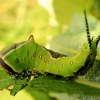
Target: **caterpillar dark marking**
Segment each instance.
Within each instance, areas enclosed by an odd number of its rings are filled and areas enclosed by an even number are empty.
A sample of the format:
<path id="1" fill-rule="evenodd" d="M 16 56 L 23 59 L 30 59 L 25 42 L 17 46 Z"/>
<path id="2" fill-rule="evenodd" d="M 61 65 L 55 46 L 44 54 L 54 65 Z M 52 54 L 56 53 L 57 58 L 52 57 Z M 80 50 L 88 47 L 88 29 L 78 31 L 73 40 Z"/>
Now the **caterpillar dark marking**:
<path id="1" fill-rule="evenodd" d="M 40 75 L 46 74 L 49 75 L 62 76 L 65 78 L 73 78 L 80 75 L 80 76 L 83 75 L 93 66 L 97 52 L 97 47 L 100 40 L 100 36 L 96 39 L 91 38 L 89 31 L 88 23 L 87 21 L 86 12 L 84 11 L 86 27 L 87 37 L 88 43 L 86 42 L 83 46 L 80 52 L 75 55 L 76 56 L 71 56 L 67 57 L 66 55 L 55 52 L 37 44 L 34 40 L 33 35 L 30 36 L 28 40 L 23 42 L 17 43 L 14 44 L 4 48 L 4 49 L 1 50 L 0 55 L 0 62 L 2 66 L 8 74 L 15 74 L 15 77 L 21 76 L 21 80 L 23 77 L 27 77 L 27 79 L 31 77 L 31 75 L 34 75 L 36 77 Z"/>

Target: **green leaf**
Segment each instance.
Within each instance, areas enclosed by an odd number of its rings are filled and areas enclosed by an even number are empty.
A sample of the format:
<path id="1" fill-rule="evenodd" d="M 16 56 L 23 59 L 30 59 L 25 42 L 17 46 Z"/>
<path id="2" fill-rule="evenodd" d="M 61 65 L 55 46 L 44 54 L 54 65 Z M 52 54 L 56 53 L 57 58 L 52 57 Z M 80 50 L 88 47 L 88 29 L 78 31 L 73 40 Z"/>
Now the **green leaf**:
<path id="1" fill-rule="evenodd" d="M 74 81 L 67 81 L 60 79 L 55 79 L 52 77 L 46 77 L 48 76 L 44 77 L 37 78 L 31 81 L 29 85 L 31 88 L 31 89 L 36 90 L 43 90 L 47 92 L 63 93 L 66 93 L 70 95 L 74 94 L 87 95 L 100 95 L 100 84 L 90 82 L 77 79 Z"/>
<path id="2" fill-rule="evenodd" d="M 2 90 L 7 87 L 13 84 L 14 84 L 14 81 L 13 78 L 14 80 L 13 76 L 8 76 L 10 75 L 6 74 L 7 73 L 2 70 L 0 70 L 0 90 Z"/>
<path id="3" fill-rule="evenodd" d="M 53 5 L 54 5 L 54 9 L 57 19 L 61 26 L 63 24 L 68 24 L 66 23 L 70 22 L 71 19 L 73 15 L 73 13 L 79 12 L 77 13 L 83 13 L 81 12 L 85 9 L 88 11 L 91 7 L 93 3 L 93 0 L 87 0 L 89 1 L 85 0 L 80 0 L 82 1 L 76 0 L 61 0 L 63 1 L 58 0 L 60 1 L 54 0 Z"/>
<path id="4" fill-rule="evenodd" d="M 0 90 L 2 90 L 6 88 L 7 89 L 12 92 L 9 93 L 14 96 L 14 94 L 15 96 L 17 92 L 18 92 L 27 86 L 27 79 L 25 78 L 21 80 L 22 79 L 18 78 L 14 80 L 14 75 L 8 75 L 4 70 L 0 70 Z"/>

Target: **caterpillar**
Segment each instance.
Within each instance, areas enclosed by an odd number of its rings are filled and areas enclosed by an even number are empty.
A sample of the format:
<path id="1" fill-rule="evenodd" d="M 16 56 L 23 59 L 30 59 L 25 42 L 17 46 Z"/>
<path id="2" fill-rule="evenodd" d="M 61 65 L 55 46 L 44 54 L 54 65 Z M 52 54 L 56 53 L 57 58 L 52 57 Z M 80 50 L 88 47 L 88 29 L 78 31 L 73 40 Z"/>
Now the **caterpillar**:
<path id="1" fill-rule="evenodd" d="M 4 70 L 9 74 L 14 74 L 16 78 L 17 77 L 21 75 L 21 80 L 23 77 L 27 77 L 27 79 L 31 79 L 30 78 L 32 74 L 37 75 L 42 74 L 42 75 L 46 73 L 55 75 L 62 76 L 65 78 L 70 78 L 70 77 L 74 78 L 77 76 L 81 76 L 85 74 L 93 65 L 95 60 L 95 58 L 97 54 L 97 47 L 100 40 L 100 36 L 99 36 L 95 39 L 91 38 L 90 35 L 89 30 L 88 23 L 86 15 L 86 13 L 84 10 L 85 22 L 86 26 L 87 40 L 89 42 L 84 43 L 84 44 L 81 50 L 77 54 L 73 56 L 69 56 L 69 58 L 67 55 L 61 54 L 45 48 L 46 47 L 41 46 L 34 41 L 34 38 L 32 34 L 27 41 L 24 41 L 19 43 L 15 43 L 2 49 L 0 53 L 0 63 Z"/>

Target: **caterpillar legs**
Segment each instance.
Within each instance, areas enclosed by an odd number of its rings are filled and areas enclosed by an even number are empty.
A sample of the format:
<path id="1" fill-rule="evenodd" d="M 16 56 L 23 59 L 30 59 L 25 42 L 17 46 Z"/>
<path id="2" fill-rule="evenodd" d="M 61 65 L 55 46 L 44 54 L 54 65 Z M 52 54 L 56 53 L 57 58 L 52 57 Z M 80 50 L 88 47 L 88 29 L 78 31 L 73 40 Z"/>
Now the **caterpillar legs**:
<path id="1" fill-rule="evenodd" d="M 44 73 L 48 76 L 51 76 L 55 78 L 56 79 L 63 79 L 67 81 L 71 81 L 75 79 L 76 78 L 78 77 L 76 76 L 69 76 L 65 77 L 60 75 L 56 75 L 51 73 L 46 72 Z"/>
<path id="2" fill-rule="evenodd" d="M 27 80 L 28 81 L 29 81 L 31 77 L 32 71 L 23 71 L 22 73 L 18 73 L 18 72 L 15 73 L 15 77 L 14 80 L 20 77 L 21 80 L 25 78 L 26 76 Z"/>
<path id="3" fill-rule="evenodd" d="M 17 73 L 16 71 L 15 76 L 14 80 L 15 79 L 20 78 L 21 80 L 25 78 L 26 78 L 28 82 L 31 78 L 31 76 L 34 76 L 34 78 L 42 77 L 46 76 L 50 76 L 56 79 L 63 79 L 67 81 L 71 81 L 75 79 L 76 78 L 78 77 L 76 76 L 69 76 L 65 77 L 63 76 L 50 73 L 46 72 L 43 74 L 40 73 L 35 71 L 24 71 L 21 73 Z"/>

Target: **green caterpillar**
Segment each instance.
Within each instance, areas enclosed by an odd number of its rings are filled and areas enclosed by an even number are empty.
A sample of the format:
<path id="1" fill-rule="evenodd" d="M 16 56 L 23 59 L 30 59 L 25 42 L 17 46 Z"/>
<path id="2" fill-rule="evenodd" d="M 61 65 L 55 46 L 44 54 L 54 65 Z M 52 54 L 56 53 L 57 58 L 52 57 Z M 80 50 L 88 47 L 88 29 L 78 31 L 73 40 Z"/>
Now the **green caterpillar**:
<path id="1" fill-rule="evenodd" d="M 84 11 L 86 26 L 87 37 L 88 43 L 86 42 L 83 46 L 80 52 L 75 55 L 76 56 L 67 57 L 66 55 L 55 52 L 51 50 L 47 49 L 42 46 L 41 46 L 36 43 L 35 42 L 33 36 L 31 35 L 27 41 L 22 42 L 13 44 L 1 50 L 0 55 L 0 61 L 1 65 L 5 70 L 7 73 L 11 74 L 15 74 L 15 77 L 18 77 L 20 74 L 22 79 L 24 77 L 31 78 L 29 77 L 33 74 L 36 75 L 37 73 L 40 74 L 50 73 L 50 74 L 62 76 L 66 78 L 70 77 L 74 77 L 73 78 L 80 75 L 84 75 L 88 70 L 90 68 L 91 68 L 94 63 L 97 52 L 97 47 L 100 40 L 100 36 L 98 36 L 98 38 L 94 40 L 93 39 L 93 38 L 91 39 L 89 31 L 88 24 L 86 16 L 86 12 Z"/>

